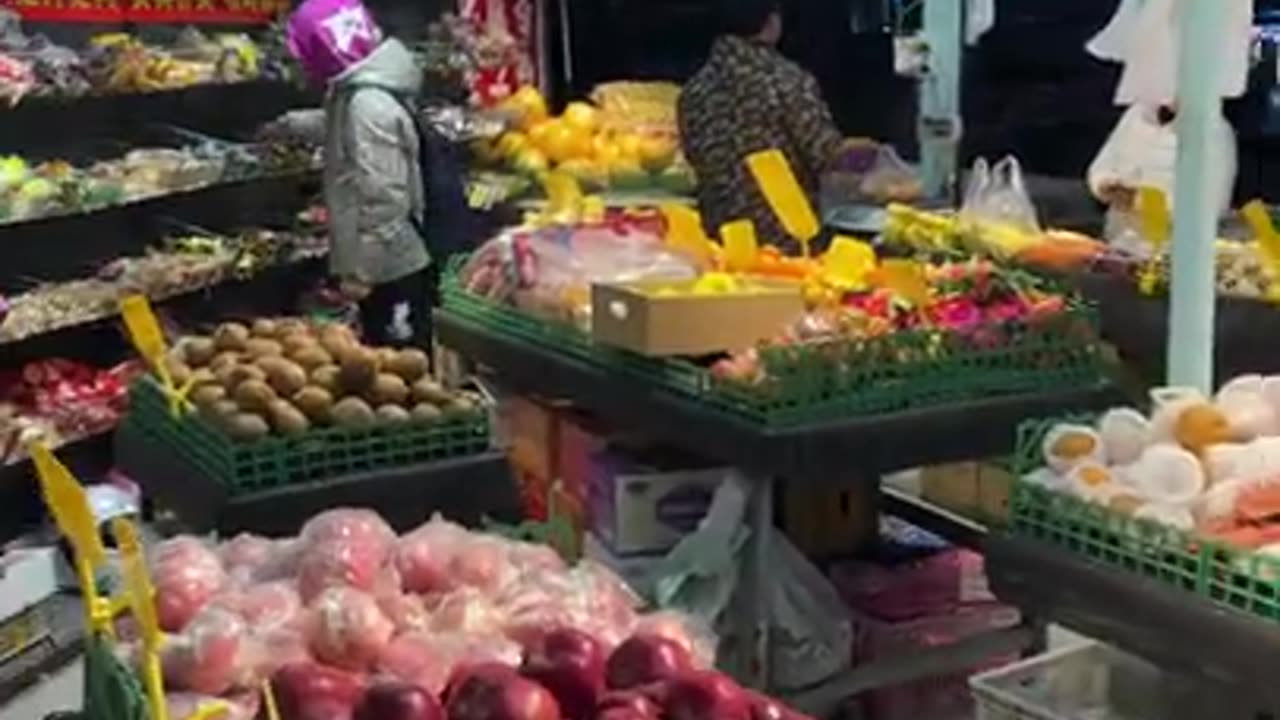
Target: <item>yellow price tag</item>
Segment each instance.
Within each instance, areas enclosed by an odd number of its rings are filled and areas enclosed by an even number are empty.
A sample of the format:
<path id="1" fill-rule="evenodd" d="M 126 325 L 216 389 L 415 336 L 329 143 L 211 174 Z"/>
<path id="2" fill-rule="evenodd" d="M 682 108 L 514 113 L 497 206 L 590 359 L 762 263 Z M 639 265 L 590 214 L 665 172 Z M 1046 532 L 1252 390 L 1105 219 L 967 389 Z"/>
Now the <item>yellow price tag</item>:
<path id="1" fill-rule="evenodd" d="M 922 307 L 929 305 L 932 299 L 928 283 L 925 277 L 923 267 L 915 261 L 900 259 L 885 259 L 880 266 L 880 274 L 885 285 L 897 294 L 917 306 Z"/>
<path id="2" fill-rule="evenodd" d="M 752 174 L 769 204 L 787 232 L 801 244 L 805 258 L 810 256 L 810 242 L 820 233 L 820 225 L 811 203 L 798 181 L 785 156 L 777 149 L 755 153 L 749 156 L 746 161 Z"/>
<path id="3" fill-rule="evenodd" d="M 1152 252 L 1151 258 L 1141 272 L 1139 279 L 1139 290 L 1145 294 L 1149 295 L 1154 293 L 1159 279 L 1159 261 L 1172 235 L 1172 220 L 1167 197 L 1161 189 L 1150 187 L 1142 187 L 1138 189 L 1136 203 L 1143 234 L 1151 246 Z"/>
<path id="4" fill-rule="evenodd" d="M 666 228 L 666 241 L 668 246 L 688 254 L 699 262 L 709 266 L 714 256 L 712 245 L 704 231 L 701 217 L 696 210 L 679 204 L 667 203 L 660 208 L 665 220 Z"/>
<path id="5" fill-rule="evenodd" d="M 581 211 L 582 197 L 581 189 L 578 183 L 572 176 L 562 172 L 550 172 L 543 180 L 543 184 L 548 200 L 547 214 L 554 216 L 564 214 L 577 214 Z"/>
<path id="6" fill-rule="evenodd" d="M 1260 256 L 1271 283 L 1267 299 L 1280 303 L 1280 235 L 1264 202 L 1260 200 L 1254 200 L 1245 205 L 1241 211 L 1246 223 L 1250 226 L 1258 246 Z"/>
<path id="7" fill-rule="evenodd" d="M 598 195 L 588 195 L 582 199 L 582 213 L 584 222 L 592 224 L 596 224 L 604 222 L 606 215 L 606 209 L 603 198 Z"/>
<path id="8" fill-rule="evenodd" d="M 822 258 L 823 274 L 826 281 L 829 285 L 845 290 L 856 290 L 865 286 L 867 274 L 875 269 L 877 260 L 874 249 L 867 243 L 838 234 L 833 239 L 831 246 Z"/>
<path id="9" fill-rule="evenodd" d="M 720 228 L 721 239 L 724 247 L 724 255 L 725 269 L 730 272 L 748 272 L 755 268 L 758 254 L 758 245 L 753 223 L 749 220 L 738 220 L 727 223 Z"/>
<path id="10" fill-rule="evenodd" d="M 123 298 L 118 305 L 134 347 L 143 358 L 153 369 L 159 377 L 170 404 L 170 412 L 176 416 L 182 412 L 194 409 L 186 398 L 194 384 L 190 381 L 182 387 L 177 387 L 168 369 L 166 361 L 168 350 L 164 335 L 146 296 L 134 294 Z"/>
<path id="11" fill-rule="evenodd" d="M 97 524 L 83 488 L 70 472 L 43 443 L 32 443 L 28 449 L 37 473 L 46 503 L 59 529 L 72 545 L 76 553 L 87 562 L 92 569 L 100 567 L 106 562 L 106 553 L 98 533 Z"/>
<path id="12" fill-rule="evenodd" d="M 159 655 L 162 638 L 154 606 L 154 592 L 136 529 L 128 519 L 117 518 L 112 521 L 112 531 L 121 553 L 125 598 L 140 632 L 143 650 L 141 668 L 142 680 L 148 696 L 152 720 L 169 720 Z"/>

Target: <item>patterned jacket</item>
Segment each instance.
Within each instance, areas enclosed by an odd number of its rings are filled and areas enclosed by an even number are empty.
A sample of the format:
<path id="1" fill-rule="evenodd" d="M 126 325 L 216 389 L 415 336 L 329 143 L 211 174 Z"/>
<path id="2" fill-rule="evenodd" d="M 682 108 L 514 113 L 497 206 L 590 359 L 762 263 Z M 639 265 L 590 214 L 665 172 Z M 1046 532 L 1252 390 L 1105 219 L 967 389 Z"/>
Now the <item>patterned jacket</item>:
<path id="1" fill-rule="evenodd" d="M 803 187 L 816 202 L 819 176 L 837 154 L 841 139 L 814 77 L 770 47 L 736 36 L 722 36 L 715 41 L 709 59 L 684 87 L 677 107 L 684 151 L 699 178 L 699 204 L 708 233 L 717 234 L 721 224 L 738 219 L 752 219 L 759 240 L 789 248 L 793 246 L 747 169 L 744 158 L 757 151 L 776 148 L 784 153 Z"/>

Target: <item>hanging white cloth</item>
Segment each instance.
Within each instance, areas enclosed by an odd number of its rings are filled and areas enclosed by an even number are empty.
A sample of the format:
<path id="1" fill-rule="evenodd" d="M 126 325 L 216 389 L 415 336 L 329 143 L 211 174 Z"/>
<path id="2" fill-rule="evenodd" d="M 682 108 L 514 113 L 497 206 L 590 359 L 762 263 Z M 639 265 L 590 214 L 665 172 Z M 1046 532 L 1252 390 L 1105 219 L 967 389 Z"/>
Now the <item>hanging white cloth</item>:
<path id="1" fill-rule="evenodd" d="M 1118 10 L 1105 27 L 1087 43 L 1086 48 L 1089 53 L 1102 60 L 1118 62 L 1124 62 L 1145 0 L 1121 0 Z"/>
<path id="2" fill-rule="evenodd" d="M 1140 104 L 1152 106 L 1173 104 L 1176 96 L 1181 19 L 1184 2 L 1197 0 L 1122 0 L 1117 12 L 1107 27 L 1086 46 L 1091 53 L 1100 58 L 1122 62 L 1124 69 L 1115 97 L 1118 105 Z M 1225 14 L 1221 29 L 1220 52 L 1217 59 L 1221 97 L 1238 97 L 1246 91 L 1252 33 L 1253 0 L 1214 0 Z"/>
<path id="3" fill-rule="evenodd" d="M 971 46 L 976 45 L 979 39 L 994 27 L 996 20 L 996 0 L 968 0 L 966 20 L 966 43 Z"/>

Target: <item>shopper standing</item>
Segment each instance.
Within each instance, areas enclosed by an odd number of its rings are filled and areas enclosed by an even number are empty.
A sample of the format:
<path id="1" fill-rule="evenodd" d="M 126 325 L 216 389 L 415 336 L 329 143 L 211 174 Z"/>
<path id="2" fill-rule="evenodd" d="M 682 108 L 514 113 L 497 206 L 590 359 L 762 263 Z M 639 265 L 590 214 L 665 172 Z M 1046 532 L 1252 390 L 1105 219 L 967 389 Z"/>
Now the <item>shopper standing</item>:
<path id="1" fill-rule="evenodd" d="M 814 77 L 776 50 L 782 35 L 782 19 L 779 0 L 721 0 L 722 34 L 714 41 L 709 59 L 684 87 L 677 108 L 683 149 L 699 179 L 698 200 L 707 232 L 715 234 L 726 221 L 751 219 L 762 242 L 788 245 L 791 241 L 749 173 L 744 161 L 751 153 L 776 148 L 785 155 L 805 191 L 816 200 L 820 177 L 841 150 L 842 140 Z"/>
<path id="2" fill-rule="evenodd" d="M 361 327 L 369 344 L 429 346 L 431 335 L 429 267 L 432 261 L 423 231 L 426 207 L 419 128 L 411 111 L 421 90 L 422 71 L 413 55 L 401 41 L 384 35 L 359 0 L 305 0 L 287 20 L 287 45 L 310 80 L 326 90 L 323 113 L 296 111 L 281 119 L 289 132 L 324 136 L 324 198 L 329 211 L 330 270 L 346 298 L 359 303 Z"/>

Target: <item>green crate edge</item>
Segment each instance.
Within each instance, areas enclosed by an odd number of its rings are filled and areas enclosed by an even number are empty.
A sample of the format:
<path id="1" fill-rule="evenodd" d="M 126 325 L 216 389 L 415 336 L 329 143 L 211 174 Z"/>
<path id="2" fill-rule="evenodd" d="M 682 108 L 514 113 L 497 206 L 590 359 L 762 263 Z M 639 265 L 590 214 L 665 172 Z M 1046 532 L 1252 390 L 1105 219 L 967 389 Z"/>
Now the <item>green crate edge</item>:
<path id="1" fill-rule="evenodd" d="M 251 443 L 235 442 L 194 414 L 176 420 L 170 412 L 167 398 L 154 380 L 144 376 L 130 388 L 130 408 L 124 422 L 167 446 L 196 467 L 200 472 L 224 485 L 233 496 L 362 472 L 478 454 L 492 448 L 489 415 L 482 410 L 469 417 L 429 424 L 394 425 L 362 430 L 332 428 L 318 429 L 295 438 L 274 437 Z"/>
<path id="2" fill-rule="evenodd" d="M 827 384 L 804 397 L 768 397 L 767 387 L 762 390 L 714 378 L 709 371 L 684 360 L 654 359 L 594 344 L 588 334 L 566 323 L 549 322 L 467 292 L 459 286 L 458 275 L 466 256 L 455 256 L 448 265 L 442 281 L 442 308 L 463 320 L 537 349 L 551 350 L 592 367 L 644 379 L 662 390 L 711 410 L 726 419 L 779 428 L 978 399 L 994 393 L 1009 394 L 1044 392 L 1067 386 L 1102 386 L 1110 382 L 1110 373 L 1097 342 L 1077 343 L 1066 337 L 1055 337 L 1048 343 L 1042 337 L 987 352 L 966 352 L 935 360 L 922 359 L 867 368 L 852 378 L 843 378 L 836 393 Z M 1097 339 L 1097 313 L 1085 303 L 1075 301 L 1061 324 L 1084 323 Z M 1024 362 L 1047 355 L 1059 355 L 1072 361 L 1055 368 L 999 367 L 1000 361 Z M 909 345 L 935 341 L 936 333 L 920 333 L 918 337 L 879 344 L 867 342 L 881 353 L 907 351 Z M 957 372 L 962 373 L 966 381 L 957 382 Z M 885 376 L 893 376 L 893 382 L 883 382 Z"/>
<path id="3" fill-rule="evenodd" d="M 1013 536 L 1042 542 L 1122 571 L 1150 579 L 1268 621 L 1280 622 L 1280 559 L 1216 542 L 1148 520 L 1134 519 L 1115 510 L 1025 481 L 1024 476 L 1040 467 L 1041 447 L 1045 435 L 1058 423 L 1092 423 L 1096 416 L 1074 415 L 1027 420 L 1020 424 L 1012 464 L 1016 479 L 1010 506 L 1009 531 Z"/>

